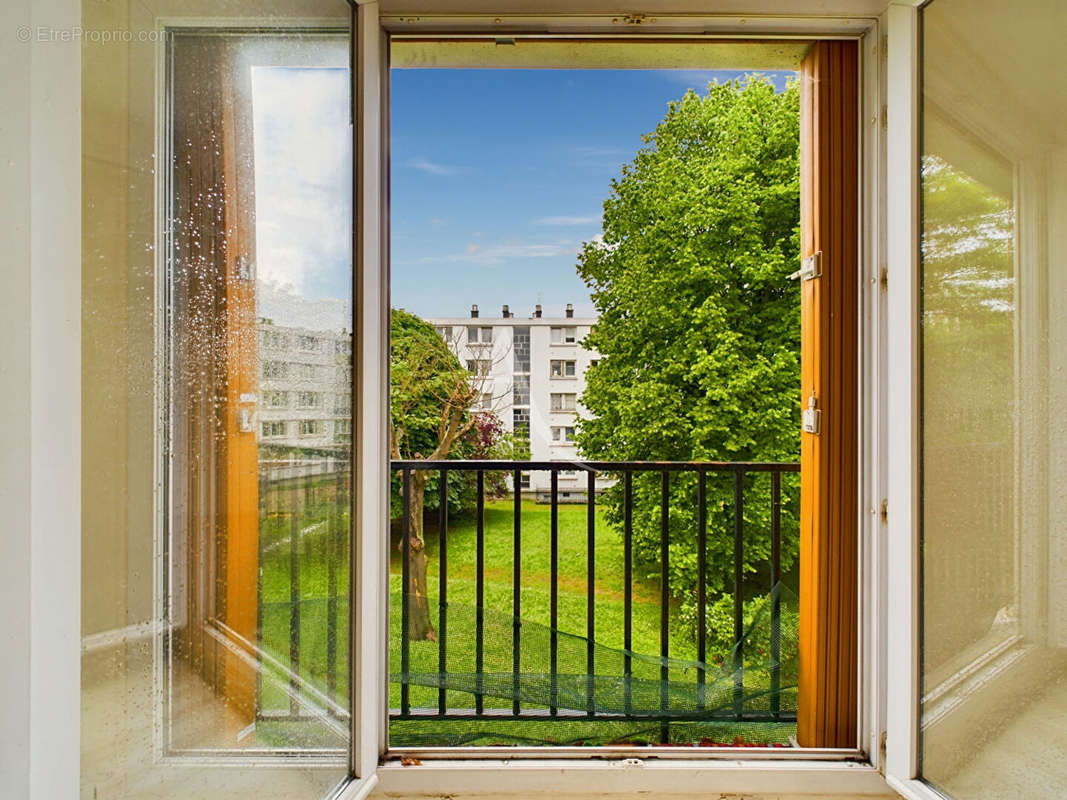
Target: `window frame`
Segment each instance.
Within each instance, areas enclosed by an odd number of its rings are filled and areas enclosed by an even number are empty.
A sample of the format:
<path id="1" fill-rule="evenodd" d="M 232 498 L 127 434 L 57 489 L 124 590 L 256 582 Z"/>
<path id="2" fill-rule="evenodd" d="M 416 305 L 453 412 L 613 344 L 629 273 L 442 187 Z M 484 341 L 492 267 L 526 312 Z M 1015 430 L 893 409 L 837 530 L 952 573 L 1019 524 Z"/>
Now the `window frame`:
<path id="1" fill-rule="evenodd" d="M 354 5 L 354 217 L 356 346 L 353 394 L 361 399 L 355 420 L 353 618 L 366 621 L 353 632 L 351 667 L 353 706 L 352 780 L 335 797 L 352 800 L 365 797 L 378 784 L 391 792 L 469 793 L 499 790 L 501 773 L 507 770 L 511 791 L 587 791 L 593 780 L 602 792 L 754 793 L 868 794 L 885 788 L 878 773 L 888 684 L 888 776 L 895 787 L 915 754 L 908 709 L 900 700 L 915 699 L 907 660 L 914 656 L 915 619 L 910 595 L 916 573 L 908 510 L 914 491 L 909 428 L 889 439 L 884 426 L 887 409 L 904 412 L 893 420 L 913 427 L 914 311 L 908 300 L 916 278 L 908 233 L 914 233 L 914 182 L 899 165 L 913 164 L 916 44 L 913 0 L 897 0 L 882 21 L 889 24 L 888 159 L 896 168 L 888 175 L 880 149 L 884 45 L 877 19 L 854 16 L 687 16 L 671 29 L 718 37 L 789 36 L 862 38 L 863 102 L 863 154 L 862 225 L 864 282 L 880 283 L 883 251 L 888 247 L 888 295 L 896 300 L 887 326 L 884 297 L 866 314 L 863 344 L 862 486 L 861 713 L 859 762 L 817 762 L 819 754 L 805 752 L 801 761 L 766 760 L 725 751 L 689 761 L 660 760 L 654 769 L 622 769 L 611 753 L 597 753 L 601 759 L 560 763 L 543 758 L 522 763 L 456 760 L 446 765 L 408 769 L 395 762 L 378 765 L 385 753 L 387 602 L 384 580 L 388 553 L 376 532 L 388 509 L 385 416 L 388 410 L 388 252 L 387 243 L 388 109 L 381 99 L 388 96 L 388 31 L 501 30 L 501 16 L 379 18 L 378 3 Z M 34 116 L 44 133 L 41 145 L 60 157 L 35 160 L 29 167 L 35 188 L 61 201 L 46 214 L 61 230 L 78 231 L 79 204 L 70 187 L 79 181 L 80 142 L 63 132 L 77 129 L 81 67 L 75 47 L 44 68 L 42 82 L 31 84 L 30 99 L 13 110 L 16 119 Z M 75 576 L 57 597 L 26 612 L 47 654 L 70 655 L 69 633 L 78 631 L 77 562 L 79 528 L 44 515 L 45 541 L 60 539 L 72 545 L 56 569 Z M 51 757 L 40 757 L 27 768 L 44 786 L 78 786 L 78 724 L 70 725 L 70 691 L 44 696 L 33 695 L 32 708 L 49 732 Z M 32 306 L 35 329 L 67 331 L 79 308 L 66 300 L 80 283 L 77 235 L 66 237 L 67 251 L 36 247 L 31 261 L 55 268 L 38 270 L 40 280 L 60 288 L 46 307 Z M 563 34 L 610 35 L 619 15 L 578 17 L 506 16 L 508 31 L 551 29 Z M 31 365 L 71 391 L 45 393 L 50 398 L 77 398 L 80 381 L 76 334 L 57 345 L 66 356 L 61 374 L 49 361 L 52 349 L 34 350 Z M 41 0 L 32 16 L 72 30 L 81 23 L 79 7 Z M 889 524 L 875 522 L 883 493 L 862 490 L 886 482 L 885 461 L 906 473 L 888 482 L 898 490 Z M 80 428 L 78 413 L 57 415 L 68 427 L 48 436 L 46 415 L 34 413 L 33 429 L 50 444 L 66 430 L 62 449 L 68 454 Z M 56 686 L 77 686 L 77 657 L 48 670 L 61 676 Z M 57 467 L 75 496 L 81 486 L 80 472 Z M 19 594 L 15 609 L 29 609 L 25 597 L 38 597 L 36 589 Z M 905 202 L 886 215 L 886 198 Z M 54 81 L 67 103 L 48 95 Z M 886 388 L 887 375 L 904 380 L 900 386 Z M 895 588 L 891 598 L 884 588 L 888 578 Z M 34 514 L 46 508 L 34 499 Z M 2 345 L 10 353 L 21 344 Z"/>
<path id="2" fill-rule="evenodd" d="M 762 791 L 811 791 L 831 794 L 888 790 L 877 770 L 883 764 L 880 742 L 884 741 L 884 640 L 881 595 L 884 590 L 884 558 L 872 543 L 883 528 L 867 509 L 879 507 L 884 496 L 884 427 L 876 424 L 885 407 L 880 398 L 885 386 L 881 354 L 886 347 L 880 283 L 883 231 L 880 176 L 884 176 L 883 141 L 877 123 L 881 118 L 884 79 L 881 30 L 886 17 L 777 17 L 746 25 L 751 20 L 723 14 L 672 20 L 672 28 L 690 31 L 684 38 L 846 38 L 860 41 L 860 119 L 874 119 L 874 125 L 860 125 L 860 249 L 861 321 L 860 500 L 858 509 L 860 543 L 859 658 L 858 747 L 854 750 L 805 750 L 798 761 L 796 753 L 743 753 L 722 747 L 720 752 L 680 753 L 681 748 L 642 748 L 637 760 L 653 755 L 665 770 L 654 777 L 648 772 L 631 773 L 615 787 L 622 791 L 708 791 L 706 779 L 693 780 L 699 770 L 714 770 L 716 791 L 754 792 L 753 775 L 768 781 Z M 425 764 L 418 770 L 404 770 L 399 762 L 400 750 L 385 750 L 378 773 L 388 792 L 484 792 L 499 788 L 500 758 L 512 763 L 521 758 L 525 776 L 512 785 L 513 791 L 534 790 L 551 769 L 554 791 L 563 786 L 586 792 L 589 778 L 602 781 L 611 762 L 580 760 L 561 762 L 551 758 L 569 755 L 564 748 L 539 748 L 533 753 L 520 748 L 448 748 L 434 765 Z M 621 37 L 610 28 L 620 19 L 597 15 L 574 19 L 546 16 L 496 16 L 431 14 L 415 17 L 388 14 L 382 18 L 386 50 L 391 37 L 404 35 L 443 38 L 543 31 L 547 23 L 551 38 L 570 35 L 640 41 L 642 34 Z M 620 758 L 632 754 L 628 748 L 582 748 L 575 755 Z M 388 198 L 380 212 L 388 219 Z M 859 779 L 850 787 L 849 778 Z"/>

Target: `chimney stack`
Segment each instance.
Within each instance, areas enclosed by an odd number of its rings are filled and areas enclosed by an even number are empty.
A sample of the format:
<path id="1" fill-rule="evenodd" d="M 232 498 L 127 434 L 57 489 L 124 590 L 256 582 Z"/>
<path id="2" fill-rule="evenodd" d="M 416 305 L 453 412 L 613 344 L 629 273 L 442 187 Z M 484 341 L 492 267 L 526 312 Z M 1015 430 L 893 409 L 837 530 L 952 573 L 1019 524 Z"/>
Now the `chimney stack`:
<path id="1" fill-rule="evenodd" d="M 470 314 L 471 318 L 479 318 L 479 310 L 477 304 L 472 304 Z"/>
<path id="2" fill-rule="evenodd" d="M 542 306 L 539 302 L 535 307 L 534 316 L 536 318 L 542 318 Z"/>
<path id="3" fill-rule="evenodd" d="M 574 312 L 573 304 L 569 303 L 566 306 L 565 314 L 566 318 L 573 318 Z"/>
<path id="4" fill-rule="evenodd" d="M 512 315 L 510 315 L 509 305 L 505 304 L 502 307 L 502 314 L 503 318 L 508 318 Z"/>

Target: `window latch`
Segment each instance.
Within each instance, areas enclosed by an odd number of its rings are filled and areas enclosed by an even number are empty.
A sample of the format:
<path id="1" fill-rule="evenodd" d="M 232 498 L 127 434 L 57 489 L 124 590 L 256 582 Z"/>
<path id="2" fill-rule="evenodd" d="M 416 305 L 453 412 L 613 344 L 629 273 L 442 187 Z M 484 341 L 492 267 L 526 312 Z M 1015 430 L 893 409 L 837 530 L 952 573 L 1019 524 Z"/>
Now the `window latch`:
<path id="1" fill-rule="evenodd" d="M 789 280 L 794 280 L 799 279 L 805 282 L 822 276 L 822 251 L 817 251 L 802 260 L 801 269 L 789 275 Z"/>
<path id="2" fill-rule="evenodd" d="M 813 389 L 808 401 L 808 407 L 802 411 L 802 431 L 814 435 L 819 435 L 821 431 L 821 410 L 817 408 L 817 396 Z"/>

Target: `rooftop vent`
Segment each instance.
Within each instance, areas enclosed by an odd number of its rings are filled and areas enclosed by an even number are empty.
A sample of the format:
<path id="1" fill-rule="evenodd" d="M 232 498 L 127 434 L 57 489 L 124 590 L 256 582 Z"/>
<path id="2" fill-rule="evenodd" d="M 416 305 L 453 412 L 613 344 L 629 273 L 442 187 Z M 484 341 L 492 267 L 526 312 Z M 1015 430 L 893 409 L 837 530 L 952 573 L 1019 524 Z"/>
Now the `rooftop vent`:
<path id="1" fill-rule="evenodd" d="M 573 318 L 574 312 L 573 304 L 567 303 L 565 311 L 565 316 L 568 318 Z"/>
<path id="2" fill-rule="evenodd" d="M 542 306 L 539 302 L 535 307 L 534 314 L 533 316 L 536 318 L 542 318 Z"/>
<path id="3" fill-rule="evenodd" d="M 479 318 L 479 310 L 477 304 L 472 304 L 470 314 L 471 318 Z"/>
<path id="4" fill-rule="evenodd" d="M 505 304 L 502 307 L 502 314 L 503 318 L 508 318 L 511 316 L 509 308 L 509 305 Z"/>

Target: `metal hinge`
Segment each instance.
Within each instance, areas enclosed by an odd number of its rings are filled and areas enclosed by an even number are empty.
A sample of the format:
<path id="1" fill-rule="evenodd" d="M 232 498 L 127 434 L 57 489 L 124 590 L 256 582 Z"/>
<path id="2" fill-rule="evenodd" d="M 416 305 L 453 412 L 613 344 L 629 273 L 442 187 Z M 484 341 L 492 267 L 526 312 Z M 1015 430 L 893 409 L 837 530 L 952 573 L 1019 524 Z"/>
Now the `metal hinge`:
<path id="1" fill-rule="evenodd" d="M 656 18 L 649 18 L 646 14 L 640 13 L 633 13 L 617 18 L 613 18 L 612 22 L 617 24 L 617 23 L 621 22 L 627 25 L 640 25 L 648 23 L 654 23 Z"/>
<path id="2" fill-rule="evenodd" d="M 883 499 L 881 503 L 880 510 L 880 517 L 883 523 L 887 522 L 888 514 L 888 503 L 887 499 Z"/>
<path id="3" fill-rule="evenodd" d="M 800 279 L 806 281 L 822 276 L 822 251 L 817 251 L 802 260 L 801 269 L 788 276 L 790 280 Z"/>

